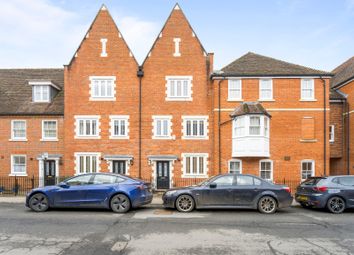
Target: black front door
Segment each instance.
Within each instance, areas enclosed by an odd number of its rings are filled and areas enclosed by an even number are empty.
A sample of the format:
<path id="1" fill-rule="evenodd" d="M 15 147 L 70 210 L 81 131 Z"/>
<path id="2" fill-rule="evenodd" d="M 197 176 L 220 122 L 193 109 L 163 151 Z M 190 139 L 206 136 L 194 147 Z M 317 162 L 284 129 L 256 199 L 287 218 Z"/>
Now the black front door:
<path id="1" fill-rule="evenodd" d="M 116 160 L 112 162 L 113 166 L 113 173 L 115 173 L 125 175 L 126 173 L 126 161 L 122 160 Z"/>
<path id="2" fill-rule="evenodd" d="M 157 179 L 156 177 L 157 183 L 157 189 L 169 189 L 170 187 L 170 176 L 169 161 L 157 161 L 156 166 L 156 172 Z"/>
<path id="3" fill-rule="evenodd" d="M 55 185 L 56 170 L 55 167 L 55 160 L 47 160 L 45 161 L 44 162 L 44 185 L 47 186 L 51 185 Z"/>

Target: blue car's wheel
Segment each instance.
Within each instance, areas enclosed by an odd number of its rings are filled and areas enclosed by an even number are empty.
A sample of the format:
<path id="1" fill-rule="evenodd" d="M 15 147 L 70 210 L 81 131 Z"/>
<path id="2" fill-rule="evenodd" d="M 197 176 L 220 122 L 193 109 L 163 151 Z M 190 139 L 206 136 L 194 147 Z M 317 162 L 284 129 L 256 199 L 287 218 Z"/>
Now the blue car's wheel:
<path id="1" fill-rule="evenodd" d="M 269 196 L 262 196 L 258 202 L 258 209 L 261 213 L 270 214 L 275 213 L 277 209 L 277 203 L 275 199 L 273 197 Z"/>
<path id="2" fill-rule="evenodd" d="M 110 206 L 113 212 L 120 213 L 125 213 L 130 210 L 131 204 L 129 199 L 126 195 L 122 194 L 117 194 L 111 199 Z"/>
<path id="3" fill-rule="evenodd" d="M 48 200 L 46 196 L 45 195 L 41 193 L 37 193 L 32 196 L 31 197 L 29 201 L 29 206 L 33 211 L 38 212 L 43 212 L 47 210 L 48 210 L 49 206 L 48 204 Z"/>

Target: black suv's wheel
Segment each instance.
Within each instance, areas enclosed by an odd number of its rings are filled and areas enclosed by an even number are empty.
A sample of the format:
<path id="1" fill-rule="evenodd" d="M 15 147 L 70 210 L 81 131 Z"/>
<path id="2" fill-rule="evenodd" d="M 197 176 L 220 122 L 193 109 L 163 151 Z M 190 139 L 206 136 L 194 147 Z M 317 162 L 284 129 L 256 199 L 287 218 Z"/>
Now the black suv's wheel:
<path id="1" fill-rule="evenodd" d="M 176 203 L 176 209 L 181 212 L 190 212 L 194 209 L 195 205 L 194 199 L 189 195 L 181 195 L 177 198 Z"/>
<path id="2" fill-rule="evenodd" d="M 345 209 L 345 201 L 340 197 L 334 196 L 336 197 L 331 197 L 327 202 L 327 207 L 330 212 L 337 214 L 342 213 Z"/>
<path id="3" fill-rule="evenodd" d="M 130 210 L 131 204 L 129 199 L 126 195 L 122 194 L 117 194 L 111 199 L 110 206 L 113 212 L 120 213 L 125 213 Z"/>
<path id="4" fill-rule="evenodd" d="M 263 196 L 258 202 L 258 209 L 261 213 L 270 214 L 275 213 L 277 209 L 277 202 L 273 197 L 269 196 Z"/>
<path id="5" fill-rule="evenodd" d="M 37 193 L 33 195 L 32 195 L 30 199 L 29 200 L 29 206 L 33 211 L 38 212 L 43 212 L 48 210 L 49 206 L 47 197 L 43 194 L 41 193 Z"/>

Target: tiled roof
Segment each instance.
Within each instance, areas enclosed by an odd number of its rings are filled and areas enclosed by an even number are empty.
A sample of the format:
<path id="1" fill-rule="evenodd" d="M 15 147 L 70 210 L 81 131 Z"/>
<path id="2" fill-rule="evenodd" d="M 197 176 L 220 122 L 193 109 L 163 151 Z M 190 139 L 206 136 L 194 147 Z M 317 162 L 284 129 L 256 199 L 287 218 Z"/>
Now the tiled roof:
<path id="1" fill-rule="evenodd" d="M 0 115 L 64 115 L 64 74 L 63 69 L 0 69 Z M 56 85 L 61 89 L 50 103 L 36 103 L 32 102 L 32 87 L 27 83 L 32 80 L 43 80 L 50 81 Z"/>
<path id="2" fill-rule="evenodd" d="M 334 72 L 334 76 L 331 80 L 331 87 L 337 87 L 353 79 L 354 79 L 354 57 L 352 57 L 332 71 L 333 74 Z"/>
<path id="3" fill-rule="evenodd" d="M 272 58 L 249 52 L 223 68 L 222 69 L 223 73 L 217 74 L 212 75 L 215 76 L 321 76 L 328 76 L 332 74 L 330 73 L 310 68 L 290 63 Z"/>
<path id="4" fill-rule="evenodd" d="M 341 100 L 346 99 L 345 96 L 342 95 L 342 94 L 337 91 L 333 89 L 330 89 L 330 100 Z"/>
<path id="5" fill-rule="evenodd" d="M 237 107 L 235 109 L 230 115 L 232 118 L 243 115 L 252 114 L 261 114 L 266 115 L 270 117 L 271 116 L 265 109 L 260 102 L 243 102 Z"/>

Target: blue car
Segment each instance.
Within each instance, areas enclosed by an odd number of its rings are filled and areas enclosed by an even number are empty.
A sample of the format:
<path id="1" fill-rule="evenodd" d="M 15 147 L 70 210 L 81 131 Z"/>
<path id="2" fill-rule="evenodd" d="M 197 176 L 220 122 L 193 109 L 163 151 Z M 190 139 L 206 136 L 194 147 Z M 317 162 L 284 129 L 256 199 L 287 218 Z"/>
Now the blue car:
<path id="1" fill-rule="evenodd" d="M 26 195 L 26 206 L 37 212 L 43 212 L 51 208 L 105 208 L 110 209 L 114 212 L 119 213 L 124 213 L 134 208 L 150 203 L 152 200 L 151 185 L 140 180 L 117 174 L 93 173 L 95 174 L 85 174 L 73 177 L 66 180 L 55 186 L 48 186 L 34 189 Z"/>

